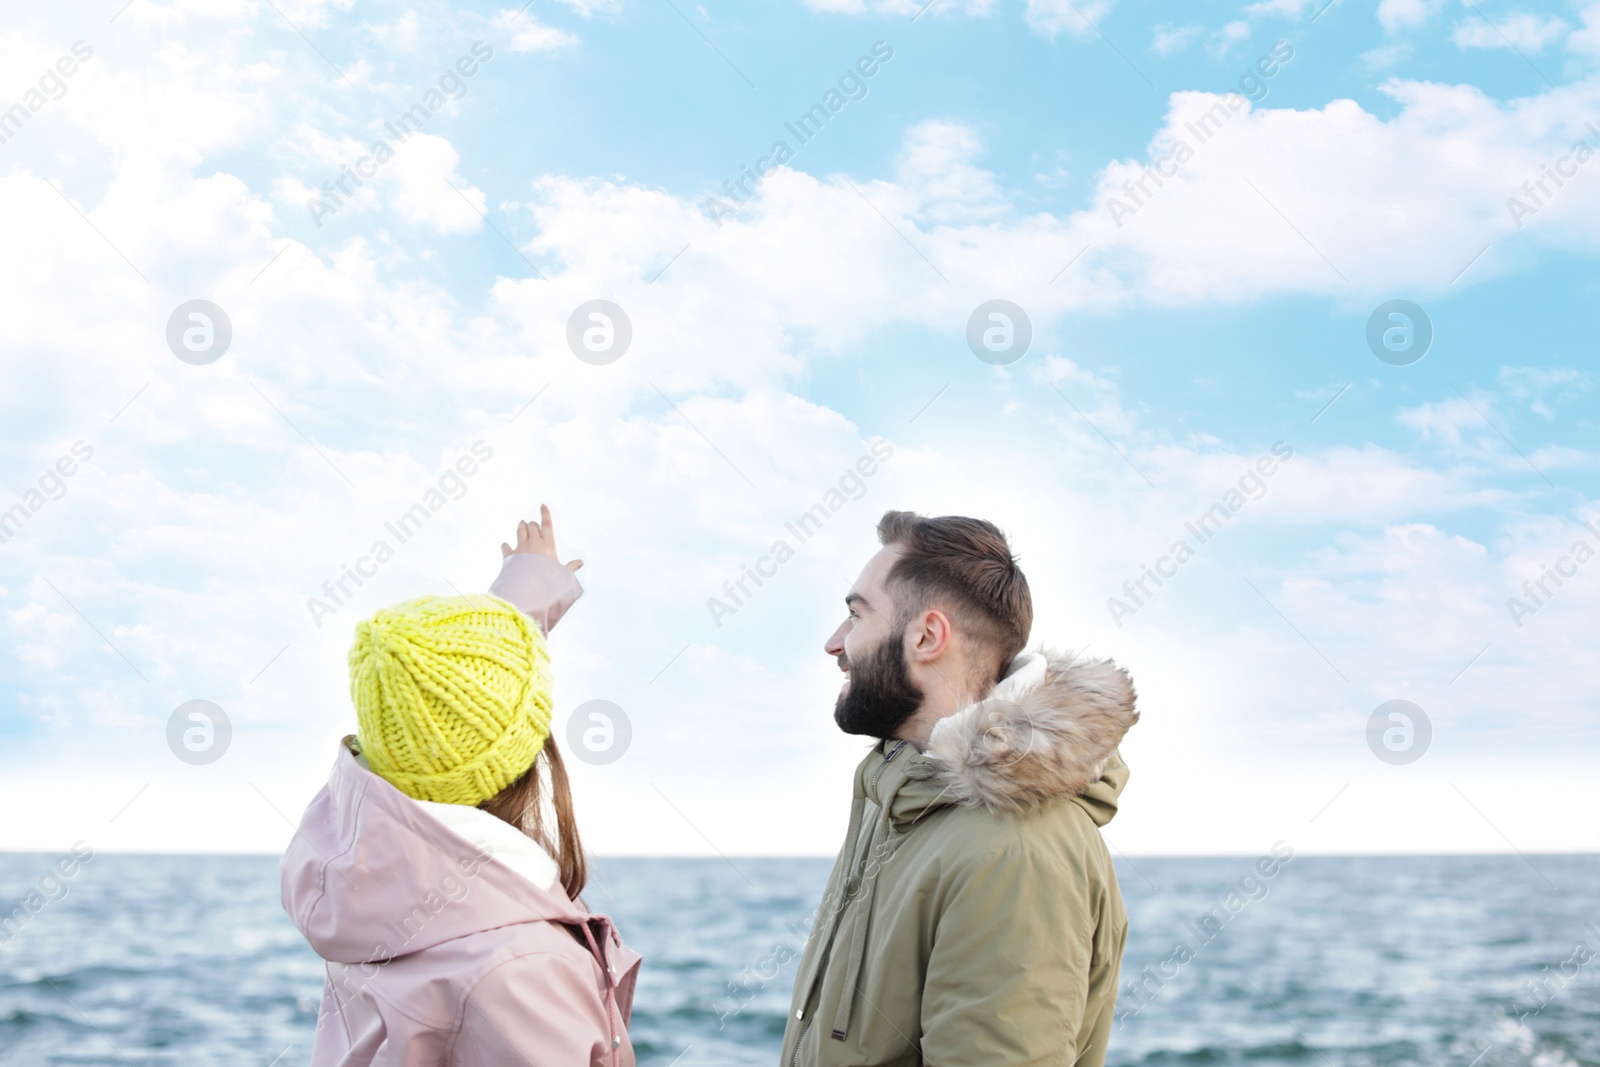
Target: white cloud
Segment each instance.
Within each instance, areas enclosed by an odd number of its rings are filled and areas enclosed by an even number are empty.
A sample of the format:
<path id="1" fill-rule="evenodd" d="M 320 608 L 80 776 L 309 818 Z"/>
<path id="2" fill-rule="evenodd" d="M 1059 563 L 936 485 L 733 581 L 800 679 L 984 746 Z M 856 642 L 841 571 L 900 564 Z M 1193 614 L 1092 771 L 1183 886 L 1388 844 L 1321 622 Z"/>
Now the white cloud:
<path id="1" fill-rule="evenodd" d="M 1499 375 L 1499 385 L 1512 398 L 1528 401 L 1529 410 L 1547 420 L 1555 418 L 1557 408 L 1574 400 L 1593 389 L 1594 380 L 1592 375 L 1574 368 L 1507 367 L 1502 368 Z"/>
<path id="2" fill-rule="evenodd" d="M 1600 3 L 1589 3 L 1579 14 L 1581 25 L 1572 32 L 1567 40 L 1567 48 L 1574 53 L 1600 59 Z"/>
<path id="3" fill-rule="evenodd" d="M 975 133 L 969 126 L 947 121 L 927 120 L 908 130 L 897 170 L 897 185 L 913 196 L 917 217 L 934 222 L 968 221 L 992 217 L 1005 212 L 1006 205 L 992 174 L 975 164 L 983 149 Z"/>
<path id="4" fill-rule="evenodd" d="M 57 105 L 60 114 L 86 130 L 111 151 L 159 155 L 192 165 L 206 154 L 243 141 L 272 110 L 268 98 L 282 71 L 270 63 L 240 59 L 221 51 L 192 51 L 181 39 L 159 45 L 138 67 L 125 65 L 125 49 L 103 44 L 72 79 L 71 87 Z"/>
<path id="5" fill-rule="evenodd" d="M 373 39 L 391 50 L 402 51 L 410 51 L 422 42 L 424 36 L 422 21 L 417 11 L 408 9 L 392 22 L 387 24 L 377 23 L 368 23 L 366 29 Z"/>
<path id="6" fill-rule="evenodd" d="M 440 233 L 473 233 L 481 227 L 487 195 L 457 173 L 460 157 L 447 139 L 429 134 L 415 134 L 399 146 L 394 159 L 385 167 L 394 177 L 395 190 L 390 205 L 405 220 L 431 225 Z"/>
<path id="7" fill-rule="evenodd" d="M 1076 40 L 1099 39 L 1098 27 L 1114 6 L 1116 0 L 1027 0 L 1024 15 L 1025 24 L 1037 35 L 1052 40 L 1064 33 Z M 936 17 L 956 13 L 974 17 L 985 17 L 994 13 L 996 0 L 853 0 L 802 0 L 808 10 L 836 14 L 860 15 L 870 13 L 891 15 Z"/>
<path id="8" fill-rule="evenodd" d="M 1485 424 L 1485 417 L 1465 397 L 1436 402 L 1429 402 L 1397 412 L 1398 421 L 1415 430 L 1426 440 L 1439 442 L 1453 447 L 1462 445 L 1463 430 L 1480 437 L 1492 431 L 1490 426 Z"/>
<path id="9" fill-rule="evenodd" d="M 1496 20 L 1493 24 L 1481 18 L 1472 18 L 1462 23 L 1452 32 L 1451 39 L 1458 47 L 1483 49 L 1506 48 L 1527 52 L 1537 52 L 1563 37 L 1569 29 L 1569 24 L 1559 17 L 1520 12 Z"/>
<path id="10" fill-rule="evenodd" d="M 293 175 L 280 176 L 273 184 L 273 197 L 293 213 L 307 212 L 320 229 L 347 234 L 356 231 L 352 219 L 364 213 L 387 210 L 406 221 L 428 226 L 440 233 L 469 233 L 480 228 L 487 196 L 458 173 L 459 155 L 446 137 L 414 132 L 401 141 L 385 142 L 387 157 L 374 153 L 373 146 L 348 137 L 336 140 L 314 129 L 304 129 L 297 142 L 308 162 L 308 181 Z"/>
<path id="11" fill-rule="evenodd" d="M 1037 34 L 1052 40 L 1064 31 L 1070 36 L 1082 40 L 1097 39 L 1102 21 L 1112 10 L 1114 0 L 1027 0 L 1024 18 L 1027 25 Z"/>
<path id="12" fill-rule="evenodd" d="M 1378 20 L 1387 33 L 1393 34 L 1405 29 L 1423 25 L 1443 8 L 1445 0 L 1380 0 L 1377 11 Z"/>
<path id="13" fill-rule="evenodd" d="M 1400 109 L 1387 121 L 1346 100 L 1312 110 L 1236 107 L 1209 93 L 1174 93 L 1164 129 L 1152 141 L 1150 158 L 1161 158 L 1183 141 L 1194 154 L 1158 187 L 1142 162 L 1117 162 L 1104 169 L 1094 200 L 1100 211 L 1072 216 L 1069 224 L 1097 249 L 1116 248 L 1118 261 L 1140 273 L 1142 291 L 1161 299 L 1245 299 L 1269 291 L 1377 292 L 1403 285 L 1444 288 L 1489 244 L 1473 274 L 1512 268 L 1532 250 L 1522 242 L 1578 249 L 1600 245 L 1600 186 L 1571 182 L 1519 230 L 1505 200 L 1586 132 L 1576 120 L 1600 104 L 1600 83 L 1591 81 L 1502 104 L 1469 87 L 1392 80 L 1383 87 Z M 1202 143 L 1196 132 L 1205 116 L 1218 133 Z M 1113 221 L 1111 199 L 1137 210 Z"/>
<path id="14" fill-rule="evenodd" d="M 1415 51 L 1410 41 L 1393 41 L 1362 53 L 1360 57 L 1363 66 L 1371 71 L 1381 71 L 1392 68 L 1410 58 Z"/>
<path id="15" fill-rule="evenodd" d="M 931 0 L 871 0 L 803 0 L 808 10 L 844 14 L 864 14 L 870 12 L 889 15 L 942 16 L 953 12 L 969 16 L 983 17 L 992 13 L 995 0 Z"/>
<path id="16" fill-rule="evenodd" d="M 1225 58 L 1237 42 L 1250 39 L 1251 33 L 1250 23 L 1242 20 L 1234 20 L 1223 25 L 1212 37 L 1207 50 L 1215 58 Z"/>
<path id="17" fill-rule="evenodd" d="M 282 0 L 280 7 L 285 17 L 297 26 L 321 27 L 327 24 L 332 13 L 339 12 L 346 12 L 353 9 L 356 0 Z"/>
<path id="18" fill-rule="evenodd" d="M 1546 471 L 1566 467 L 1590 467 L 1594 461 L 1580 451 L 1559 445 L 1549 445 L 1528 455 L 1502 436 L 1516 405 L 1502 403 L 1503 398 L 1528 401 L 1527 410 L 1549 422 L 1556 413 L 1545 401 L 1551 386 L 1582 389 L 1587 384 L 1582 375 L 1507 367 L 1500 372 L 1501 394 L 1480 392 L 1426 403 L 1396 411 L 1397 421 L 1416 431 L 1422 440 L 1435 444 L 1445 456 L 1487 468 L 1493 466 L 1519 475 L 1531 469 L 1543 479 Z M 1559 404 L 1566 397 L 1551 399 L 1549 404 Z"/>
<path id="19" fill-rule="evenodd" d="M 618 0 L 557 0 L 584 18 L 591 18 L 596 12 L 613 12 L 619 8 Z"/>
<path id="20" fill-rule="evenodd" d="M 577 45 L 580 39 L 572 34 L 538 22 L 530 17 L 526 17 L 518 23 L 517 30 L 513 37 L 511 47 L 513 51 L 523 53 L 552 51 Z"/>
<path id="21" fill-rule="evenodd" d="M 492 22 L 499 33 L 511 33 L 511 51 L 518 53 L 533 53 L 553 51 L 574 46 L 580 43 L 580 37 L 543 23 L 525 10 L 506 9 L 501 11 Z M 596 11 L 614 11 L 614 0 L 560 0 L 582 17 L 589 19 Z"/>
<path id="22" fill-rule="evenodd" d="M 1297 19 L 1306 12 L 1316 10 L 1319 5 L 1319 0 L 1262 0 L 1262 2 L 1252 3 L 1246 6 L 1245 13 L 1251 15 L 1273 15 Z"/>
<path id="23" fill-rule="evenodd" d="M 1165 25 L 1156 26 L 1152 40 L 1151 50 L 1161 55 L 1170 55 L 1184 52 L 1204 31 L 1204 27 L 1192 24 L 1183 26 Z"/>

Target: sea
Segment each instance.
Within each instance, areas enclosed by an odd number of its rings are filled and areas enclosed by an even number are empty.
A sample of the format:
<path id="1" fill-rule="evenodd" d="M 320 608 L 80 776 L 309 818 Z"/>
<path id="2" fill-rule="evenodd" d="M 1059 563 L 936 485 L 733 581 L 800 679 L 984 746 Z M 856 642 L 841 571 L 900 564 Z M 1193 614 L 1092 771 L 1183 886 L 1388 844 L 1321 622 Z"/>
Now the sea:
<path id="1" fill-rule="evenodd" d="M 1262 865 L 1260 858 L 1137 858 L 1117 861 L 1130 924 L 1109 1064 L 1153 1067 L 1451 1065 L 1455 1067 L 1600 1067 L 1600 855 L 1302 858 Z M 308 1063 L 323 968 L 281 910 L 274 857 L 97 854 L 67 879 L 51 875 L 57 855 L 0 854 L 0 901 L 13 921 L 0 925 L 0 1065 L 148 1065 L 284 1067 Z M 587 902 L 616 918 L 626 940 L 645 955 L 630 1032 L 641 1065 L 776 1065 L 799 950 L 829 870 L 826 859 L 618 858 L 596 860 Z M 10 908 L 42 888 L 35 910 Z"/>

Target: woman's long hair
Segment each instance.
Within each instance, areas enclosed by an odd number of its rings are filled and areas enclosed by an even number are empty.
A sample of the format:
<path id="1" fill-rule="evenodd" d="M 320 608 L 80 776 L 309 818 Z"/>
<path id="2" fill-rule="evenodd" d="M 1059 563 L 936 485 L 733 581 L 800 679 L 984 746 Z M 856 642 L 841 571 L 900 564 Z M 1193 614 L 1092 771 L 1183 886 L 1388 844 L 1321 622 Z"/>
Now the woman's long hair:
<path id="1" fill-rule="evenodd" d="M 586 864 L 574 814 L 568 777 L 554 735 L 545 740 L 542 752 L 524 774 L 494 797 L 482 803 L 480 807 L 537 841 L 557 862 L 560 882 L 569 896 L 576 902 L 586 883 Z M 547 801 L 541 763 L 548 769 L 550 788 Z"/>

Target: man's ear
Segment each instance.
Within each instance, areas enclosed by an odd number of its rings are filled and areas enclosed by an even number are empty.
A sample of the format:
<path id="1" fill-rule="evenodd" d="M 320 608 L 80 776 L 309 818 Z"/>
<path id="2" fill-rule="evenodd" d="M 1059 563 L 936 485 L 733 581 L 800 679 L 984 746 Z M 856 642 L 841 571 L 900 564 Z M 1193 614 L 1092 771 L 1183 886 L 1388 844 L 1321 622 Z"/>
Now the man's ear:
<path id="1" fill-rule="evenodd" d="M 953 640 L 953 630 L 948 616 L 939 609 L 927 609 L 911 621 L 908 637 L 908 655 L 913 662 L 928 663 L 938 659 L 948 651 Z"/>

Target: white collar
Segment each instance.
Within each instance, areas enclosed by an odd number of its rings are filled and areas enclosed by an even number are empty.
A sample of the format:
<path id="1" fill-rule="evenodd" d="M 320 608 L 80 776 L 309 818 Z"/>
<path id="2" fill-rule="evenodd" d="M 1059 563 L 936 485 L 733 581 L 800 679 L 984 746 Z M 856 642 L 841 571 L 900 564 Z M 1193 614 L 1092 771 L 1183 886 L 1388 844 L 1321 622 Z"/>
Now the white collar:
<path id="1" fill-rule="evenodd" d="M 514 872 L 539 888 L 549 890 L 555 885 L 559 875 L 559 869 L 554 859 L 531 837 L 486 811 L 470 806 L 417 800 L 418 806 L 451 831 L 490 855 Z"/>

